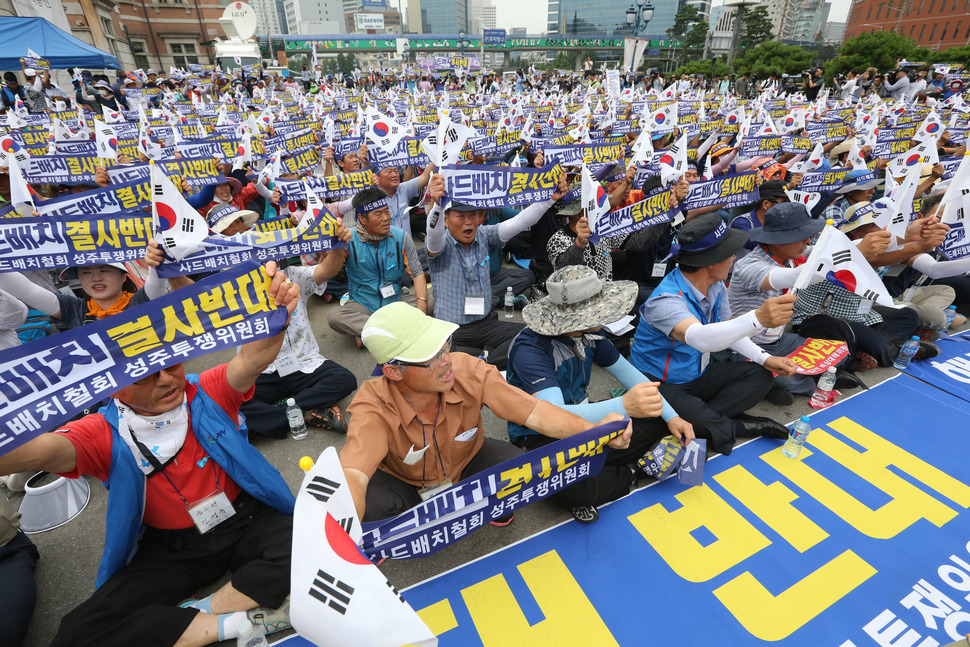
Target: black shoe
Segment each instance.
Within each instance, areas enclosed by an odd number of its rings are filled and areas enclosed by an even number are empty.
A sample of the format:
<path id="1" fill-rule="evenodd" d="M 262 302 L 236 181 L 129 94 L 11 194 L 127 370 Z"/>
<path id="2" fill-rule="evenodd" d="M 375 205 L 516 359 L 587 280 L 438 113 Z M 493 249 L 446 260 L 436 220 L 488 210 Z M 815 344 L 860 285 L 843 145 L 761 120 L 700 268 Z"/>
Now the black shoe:
<path id="1" fill-rule="evenodd" d="M 773 386 L 770 391 L 766 394 L 765 398 L 769 403 L 780 406 L 788 406 L 794 404 L 794 396 L 789 392 L 777 386 Z"/>
<path id="2" fill-rule="evenodd" d="M 852 373 L 845 371 L 837 371 L 836 375 L 836 379 L 834 387 L 837 390 L 842 390 L 859 388 L 863 385 L 860 379 Z"/>
<path id="3" fill-rule="evenodd" d="M 923 341 L 919 341 L 919 348 L 914 356 L 914 359 L 920 360 L 933 358 L 939 356 L 941 352 L 941 350 L 939 346 L 931 342 Z"/>
<path id="4" fill-rule="evenodd" d="M 575 520 L 583 524 L 591 524 L 598 520 L 599 516 L 598 509 L 594 506 L 581 506 L 572 508 L 570 512 Z"/>
<path id="5" fill-rule="evenodd" d="M 735 435 L 742 437 L 754 437 L 761 436 L 782 439 L 787 439 L 790 431 L 783 425 L 769 418 L 765 417 L 752 416 L 747 414 L 740 414 L 733 417 L 734 421 L 740 424 L 743 430 Z"/>

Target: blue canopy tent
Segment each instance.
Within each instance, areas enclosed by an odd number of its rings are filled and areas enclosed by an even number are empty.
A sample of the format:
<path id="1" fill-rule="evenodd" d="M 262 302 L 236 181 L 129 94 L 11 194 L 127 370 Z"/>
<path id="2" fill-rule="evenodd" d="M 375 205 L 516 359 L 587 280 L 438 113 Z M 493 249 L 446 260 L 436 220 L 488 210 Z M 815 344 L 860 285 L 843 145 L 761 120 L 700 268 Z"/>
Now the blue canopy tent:
<path id="1" fill-rule="evenodd" d="M 20 58 L 26 56 L 28 47 L 39 55 L 47 59 L 53 69 L 93 68 L 121 69 L 118 58 L 100 50 L 59 29 L 45 19 L 38 17 L 0 17 L 0 70 L 21 70 Z"/>

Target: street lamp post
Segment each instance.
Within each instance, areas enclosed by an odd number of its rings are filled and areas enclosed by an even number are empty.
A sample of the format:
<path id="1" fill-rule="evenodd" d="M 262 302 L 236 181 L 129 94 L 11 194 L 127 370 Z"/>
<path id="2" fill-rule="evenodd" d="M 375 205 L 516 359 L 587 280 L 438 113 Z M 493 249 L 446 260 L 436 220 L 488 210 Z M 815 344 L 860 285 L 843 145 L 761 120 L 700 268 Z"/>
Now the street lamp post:
<path id="1" fill-rule="evenodd" d="M 465 53 L 465 39 L 466 33 L 464 29 L 460 29 L 458 34 L 459 38 L 459 42 L 458 42 L 460 50 L 460 55 L 463 57 Z"/>
<path id="2" fill-rule="evenodd" d="M 632 73 L 636 59 L 636 53 L 638 45 L 640 32 L 644 31 L 647 25 L 652 18 L 654 13 L 654 8 L 652 4 L 648 4 L 646 0 L 635 0 L 636 6 L 632 6 L 626 10 L 626 22 L 630 29 L 635 41 L 631 61 L 629 73 Z"/>

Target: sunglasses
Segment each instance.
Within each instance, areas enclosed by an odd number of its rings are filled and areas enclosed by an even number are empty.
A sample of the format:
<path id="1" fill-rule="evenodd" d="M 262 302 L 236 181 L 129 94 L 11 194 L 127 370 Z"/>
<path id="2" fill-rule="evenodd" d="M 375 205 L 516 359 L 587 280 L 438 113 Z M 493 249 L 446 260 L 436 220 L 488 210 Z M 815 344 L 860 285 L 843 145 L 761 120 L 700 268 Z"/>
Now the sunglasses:
<path id="1" fill-rule="evenodd" d="M 143 385 L 155 382 L 163 371 L 159 371 L 134 382 L 135 385 Z M 182 362 L 163 369 L 164 372 L 173 373 L 182 367 Z"/>
<path id="2" fill-rule="evenodd" d="M 425 363 L 413 363 L 393 361 L 394 362 L 388 362 L 402 366 L 419 367 L 434 370 L 439 366 L 445 355 L 449 353 L 452 340 L 450 336 L 445 342 L 440 351 L 427 362 Z"/>

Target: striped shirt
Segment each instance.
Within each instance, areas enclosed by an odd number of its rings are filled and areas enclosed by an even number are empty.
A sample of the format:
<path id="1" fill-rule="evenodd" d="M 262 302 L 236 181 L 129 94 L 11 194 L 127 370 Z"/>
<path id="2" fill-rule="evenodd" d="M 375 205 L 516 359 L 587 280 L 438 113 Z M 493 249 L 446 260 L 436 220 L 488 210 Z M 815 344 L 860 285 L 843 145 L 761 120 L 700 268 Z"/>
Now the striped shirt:
<path id="1" fill-rule="evenodd" d="M 729 299 L 732 315 L 739 316 L 760 307 L 767 299 L 783 295 L 785 290 L 762 290 L 761 287 L 773 268 L 781 266 L 760 245 L 734 264 L 729 290 Z M 784 330 L 784 325 L 776 328 L 770 328 L 761 333 L 751 336 L 751 340 L 757 344 L 768 344 L 779 340 Z M 793 261 L 786 261 L 786 267 L 794 267 Z"/>

